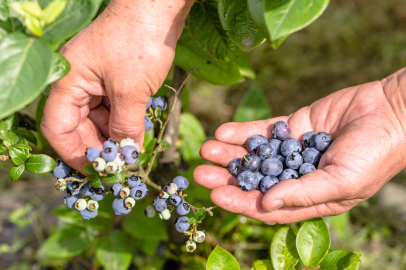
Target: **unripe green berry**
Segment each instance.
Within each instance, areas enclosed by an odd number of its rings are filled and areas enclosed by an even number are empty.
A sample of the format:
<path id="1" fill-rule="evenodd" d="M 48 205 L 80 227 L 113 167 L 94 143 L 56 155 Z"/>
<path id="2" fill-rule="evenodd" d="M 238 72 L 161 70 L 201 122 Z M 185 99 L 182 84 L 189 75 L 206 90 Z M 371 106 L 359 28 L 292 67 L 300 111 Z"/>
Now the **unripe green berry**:
<path id="1" fill-rule="evenodd" d="M 75 208 L 80 211 L 85 210 L 87 207 L 87 203 L 85 199 L 82 198 L 78 199 L 75 203 Z"/>
<path id="2" fill-rule="evenodd" d="M 205 233 L 202 231 L 197 231 L 193 237 L 193 240 L 198 243 L 203 243 L 205 239 Z"/>
<path id="3" fill-rule="evenodd" d="M 170 196 L 167 192 L 163 191 L 161 191 L 160 196 L 161 198 L 166 199 L 170 197 Z"/>
<path id="4" fill-rule="evenodd" d="M 186 246 L 186 251 L 189 252 L 193 252 L 196 248 L 196 243 L 193 241 L 187 241 Z"/>
<path id="5" fill-rule="evenodd" d="M 178 189 L 176 184 L 174 183 L 170 183 L 165 186 L 166 190 L 166 192 L 170 195 L 172 195 L 176 193 Z"/>
<path id="6" fill-rule="evenodd" d="M 56 189 L 60 191 L 65 191 L 67 188 L 67 183 L 63 178 L 59 178 L 55 184 Z"/>
<path id="7" fill-rule="evenodd" d="M 136 202 L 132 197 L 127 197 L 125 200 L 125 204 L 128 209 L 129 209 L 133 208 Z"/>
<path id="8" fill-rule="evenodd" d="M 150 205 L 149 206 L 148 205 L 144 211 L 144 214 L 149 217 L 151 218 L 155 216 L 156 212 L 155 208 L 153 207 L 155 206 Z"/>
<path id="9" fill-rule="evenodd" d="M 118 167 L 121 167 L 125 165 L 125 162 L 124 157 L 121 153 L 117 153 L 117 155 L 114 161 L 112 161 L 116 163 Z"/>
<path id="10" fill-rule="evenodd" d="M 89 200 L 87 203 L 87 209 L 91 211 L 95 211 L 98 210 L 99 206 L 99 203 L 97 201 L 93 200 Z"/>
<path id="11" fill-rule="evenodd" d="M 130 194 L 130 189 L 126 187 L 125 187 L 121 189 L 120 192 L 120 197 L 123 198 L 127 198 Z"/>
<path id="12" fill-rule="evenodd" d="M 97 171 L 100 172 L 104 171 L 104 170 L 106 167 L 106 162 L 103 158 L 99 157 L 97 158 L 96 158 L 92 164 L 93 168 Z"/>
<path id="13" fill-rule="evenodd" d="M 121 140 L 120 144 L 120 148 L 122 148 L 128 145 L 136 146 L 135 145 L 135 143 L 133 139 L 129 138 Z"/>
<path id="14" fill-rule="evenodd" d="M 107 162 L 106 166 L 106 170 L 108 173 L 113 174 L 117 172 L 118 168 L 117 164 L 114 162 Z"/>
<path id="15" fill-rule="evenodd" d="M 171 211 L 170 213 L 169 209 L 166 209 L 160 213 L 159 216 L 162 220 L 169 220 L 171 216 Z"/>

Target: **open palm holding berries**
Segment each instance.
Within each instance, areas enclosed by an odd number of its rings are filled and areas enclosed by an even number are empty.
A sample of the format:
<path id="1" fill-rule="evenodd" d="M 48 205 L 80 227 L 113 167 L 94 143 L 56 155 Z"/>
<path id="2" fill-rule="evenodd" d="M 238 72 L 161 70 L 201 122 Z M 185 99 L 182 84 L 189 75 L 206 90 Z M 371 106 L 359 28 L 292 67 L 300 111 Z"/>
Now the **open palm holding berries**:
<path id="1" fill-rule="evenodd" d="M 403 123 L 406 117 L 402 110 L 397 109 L 399 105 L 397 90 L 393 85 L 394 75 L 383 82 L 374 82 L 338 91 L 288 116 L 246 123 L 226 123 L 218 128 L 215 135 L 216 140 L 207 142 L 202 146 L 201 153 L 202 157 L 221 166 L 201 165 L 194 171 L 194 178 L 197 183 L 211 189 L 211 198 L 214 203 L 226 210 L 245 215 L 269 224 L 295 222 L 312 218 L 342 214 L 360 202 L 369 198 L 406 165 L 405 140 Z M 328 132 L 334 140 L 326 152 L 318 150 L 308 142 L 310 138 L 315 139 L 313 132 Z M 270 164 L 265 164 L 270 178 L 262 187 L 266 194 L 249 185 L 250 178 L 255 179 L 251 172 L 261 173 L 261 164 L 263 169 L 265 161 Z M 291 140 L 289 151 L 298 147 L 290 153 L 272 152 L 275 148 L 270 146 L 275 137 L 281 141 Z M 275 136 L 278 121 L 286 121 L 290 127 L 291 133 L 282 138 Z M 264 145 L 254 155 L 250 148 L 251 139 L 258 145 L 262 137 Z M 299 168 L 299 179 L 296 171 L 289 175 L 282 176 L 282 171 L 288 167 Z M 314 160 L 314 164 L 309 164 L 306 173 L 300 172 L 303 160 Z M 229 169 L 238 171 L 239 161 L 234 160 L 245 156 L 240 165 L 243 172 L 231 173 Z M 289 166 L 281 160 L 291 158 Z M 260 155 L 272 157 L 262 161 Z M 283 162 L 286 167 L 280 167 Z M 244 180 L 241 175 L 245 173 Z"/>

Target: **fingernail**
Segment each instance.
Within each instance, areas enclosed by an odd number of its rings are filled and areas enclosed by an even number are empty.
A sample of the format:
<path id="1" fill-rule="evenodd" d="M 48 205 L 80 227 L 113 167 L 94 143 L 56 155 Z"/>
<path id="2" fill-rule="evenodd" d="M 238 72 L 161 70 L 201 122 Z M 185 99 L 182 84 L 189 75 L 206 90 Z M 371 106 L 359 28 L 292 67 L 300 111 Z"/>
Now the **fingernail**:
<path id="1" fill-rule="evenodd" d="M 281 200 L 277 200 L 275 201 L 274 201 L 272 205 L 272 209 L 269 211 L 274 211 L 279 209 L 283 207 L 284 206 L 284 202 Z"/>

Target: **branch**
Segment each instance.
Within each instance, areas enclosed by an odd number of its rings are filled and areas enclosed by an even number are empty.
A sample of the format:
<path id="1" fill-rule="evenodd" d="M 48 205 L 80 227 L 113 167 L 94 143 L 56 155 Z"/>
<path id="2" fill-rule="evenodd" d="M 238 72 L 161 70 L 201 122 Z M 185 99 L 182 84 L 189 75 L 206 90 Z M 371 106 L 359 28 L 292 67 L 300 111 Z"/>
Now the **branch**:
<path id="1" fill-rule="evenodd" d="M 213 207 L 205 208 L 205 211 L 211 216 L 213 216 L 213 212 L 210 210 L 212 210 L 218 206 L 211 206 Z M 189 203 L 188 203 L 190 207 L 193 211 L 195 214 L 198 210 L 202 209 L 197 207 L 196 207 L 192 205 Z"/>
<path id="2" fill-rule="evenodd" d="M 141 174 L 143 182 L 152 187 L 159 192 L 163 191 L 162 190 L 162 188 L 151 180 L 148 175 L 145 174 L 145 171 L 143 167 L 141 166 L 139 166 L 139 169 L 142 175 Z"/>

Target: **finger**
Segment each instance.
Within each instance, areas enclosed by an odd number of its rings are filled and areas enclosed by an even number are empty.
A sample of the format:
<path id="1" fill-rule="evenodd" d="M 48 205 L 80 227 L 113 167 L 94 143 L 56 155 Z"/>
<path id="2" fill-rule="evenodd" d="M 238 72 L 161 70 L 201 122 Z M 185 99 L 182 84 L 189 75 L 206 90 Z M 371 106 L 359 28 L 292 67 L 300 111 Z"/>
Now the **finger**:
<path id="1" fill-rule="evenodd" d="M 213 140 L 204 143 L 200 150 L 200 154 L 203 158 L 207 160 L 218 164 L 224 167 L 228 167 L 231 161 L 236 158 L 240 158 L 249 153 L 245 147 L 233 145 Z"/>
<path id="2" fill-rule="evenodd" d="M 101 105 L 89 111 L 89 113 L 88 117 L 98 128 L 101 132 L 104 137 L 106 138 L 110 138 L 109 129 L 109 119 L 110 115 L 109 111 L 105 107 Z"/>
<path id="3" fill-rule="evenodd" d="M 194 170 L 193 175 L 194 180 L 196 183 L 209 189 L 215 188 L 219 186 L 227 185 L 231 185 L 238 186 L 237 178 L 230 173 L 227 169 L 212 165 L 200 165 Z"/>

